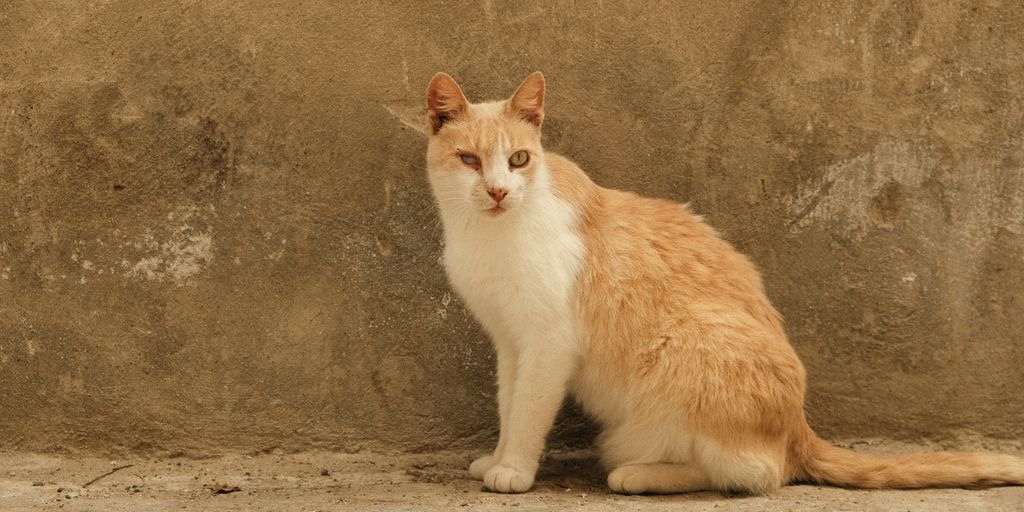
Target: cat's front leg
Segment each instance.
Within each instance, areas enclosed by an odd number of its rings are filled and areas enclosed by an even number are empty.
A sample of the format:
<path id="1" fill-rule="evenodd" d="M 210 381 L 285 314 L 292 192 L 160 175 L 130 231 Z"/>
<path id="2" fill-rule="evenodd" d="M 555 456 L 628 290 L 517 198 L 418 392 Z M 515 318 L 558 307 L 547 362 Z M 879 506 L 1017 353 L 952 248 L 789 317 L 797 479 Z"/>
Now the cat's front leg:
<path id="1" fill-rule="evenodd" d="M 546 439 L 566 393 L 567 384 L 575 368 L 577 354 L 572 346 L 569 335 L 552 337 L 550 330 L 543 335 L 525 337 L 526 342 L 519 349 L 508 407 L 507 419 L 503 423 L 502 441 L 495 465 L 484 473 L 483 480 L 486 488 L 495 492 L 516 493 L 525 492 L 532 486 Z"/>
<path id="2" fill-rule="evenodd" d="M 495 346 L 497 359 L 497 400 L 499 416 L 499 440 L 493 453 L 481 456 L 472 462 L 469 468 L 470 474 L 477 479 L 482 479 L 488 470 L 495 466 L 503 453 L 507 438 L 509 409 L 515 376 L 517 361 L 517 353 L 511 342 L 496 340 Z"/>

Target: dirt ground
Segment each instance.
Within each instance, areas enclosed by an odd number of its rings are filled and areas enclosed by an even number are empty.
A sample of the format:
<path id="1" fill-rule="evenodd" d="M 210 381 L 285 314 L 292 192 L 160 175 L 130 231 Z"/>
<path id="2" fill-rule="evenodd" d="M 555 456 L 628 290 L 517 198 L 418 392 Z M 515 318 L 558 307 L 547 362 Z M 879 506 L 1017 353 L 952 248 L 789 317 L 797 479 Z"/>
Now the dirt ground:
<path id="1" fill-rule="evenodd" d="M 544 463 L 535 489 L 524 495 L 502 495 L 483 491 L 479 482 L 471 479 L 465 469 L 474 454 L 453 452 L 396 455 L 308 452 L 295 454 L 234 455 L 201 460 L 181 458 L 111 460 L 19 454 L 0 455 L 0 510 L 136 511 L 205 510 L 230 511 L 429 510 L 605 510 L 855 511 L 893 510 L 904 511 L 1024 511 L 1024 487 L 978 490 L 944 489 L 917 491 L 860 491 L 811 486 L 789 486 L 767 497 L 724 496 L 713 492 L 674 496 L 619 496 L 606 491 L 603 473 L 590 453 L 576 452 L 551 455 Z M 903 451 L 906 447 L 875 444 L 865 448 L 872 451 Z"/>

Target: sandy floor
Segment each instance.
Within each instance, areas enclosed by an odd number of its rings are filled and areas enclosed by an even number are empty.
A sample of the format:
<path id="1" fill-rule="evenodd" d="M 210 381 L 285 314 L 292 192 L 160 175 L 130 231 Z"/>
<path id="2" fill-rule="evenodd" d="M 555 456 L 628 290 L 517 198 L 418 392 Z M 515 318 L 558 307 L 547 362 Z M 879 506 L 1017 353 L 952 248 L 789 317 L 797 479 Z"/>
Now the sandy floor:
<path id="1" fill-rule="evenodd" d="M 295 511 L 342 510 L 497 510 L 512 507 L 516 510 L 699 510 L 757 511 L 768 510 L 809 511 L 813 510 L 984 511 L 1024 511 L 1024 487 L 982 490 L 858 491 L 809 486 L 789 486 L 768 497 L 731 497 L 710 493 L 663 497 L 646 496 L 628 497 L 611 494 L 604 488 L 604 476 L 592 458 L 579 454 L 554 455 L 545 462 L 534 491 L 520 495 L 502 495 L 485 492 L 464 470 L 472 454 L 453 453 L 388 456 L 369 454 L 305 453 L 284 455 L 230 456 L 205 460 L 184 459 L 138 460 L 74 459 L 34 455 L 0 455 L 0 510 L 144 511 L 197 510 Z M 90 480 L 127 465 L 89 485 Z M 236 488 L 234 492 L 219 494 L 214 490 Z"/>

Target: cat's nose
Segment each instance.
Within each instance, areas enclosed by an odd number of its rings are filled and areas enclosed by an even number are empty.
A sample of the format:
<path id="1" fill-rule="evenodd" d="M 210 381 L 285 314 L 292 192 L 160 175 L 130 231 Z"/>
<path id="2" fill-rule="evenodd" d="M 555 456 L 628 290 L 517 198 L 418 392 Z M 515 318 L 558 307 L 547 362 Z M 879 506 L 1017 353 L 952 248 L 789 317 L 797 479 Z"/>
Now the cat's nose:
<path id="1" fill-rule="evenodd" d="M 499 202 L 507 195 L 507 190 L 503 188 L 488 188 L 487 191 L 488 195 L 497 202 Z"/>

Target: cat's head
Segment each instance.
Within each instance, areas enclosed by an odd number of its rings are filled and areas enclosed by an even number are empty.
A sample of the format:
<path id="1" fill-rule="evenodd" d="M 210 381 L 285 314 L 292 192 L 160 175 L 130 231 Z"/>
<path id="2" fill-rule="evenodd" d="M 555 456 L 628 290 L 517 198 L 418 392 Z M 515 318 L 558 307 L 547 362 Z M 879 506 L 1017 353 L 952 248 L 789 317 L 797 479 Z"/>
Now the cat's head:
<path id="1" fill-rule="evenodd" d="M 471 104 L 451 77 L 443 73 L 437 73 L 429 83 L 427 97 L 429 138 L 427 164 L 430 180 L 441 207 L 469 215 L 498 219 L 519 208 L 543 169 L 544 163 L 540 129 L 543 120 L 544 78 L 540 72 L 535 72 L 526 79 L 508 100 Z"/>

